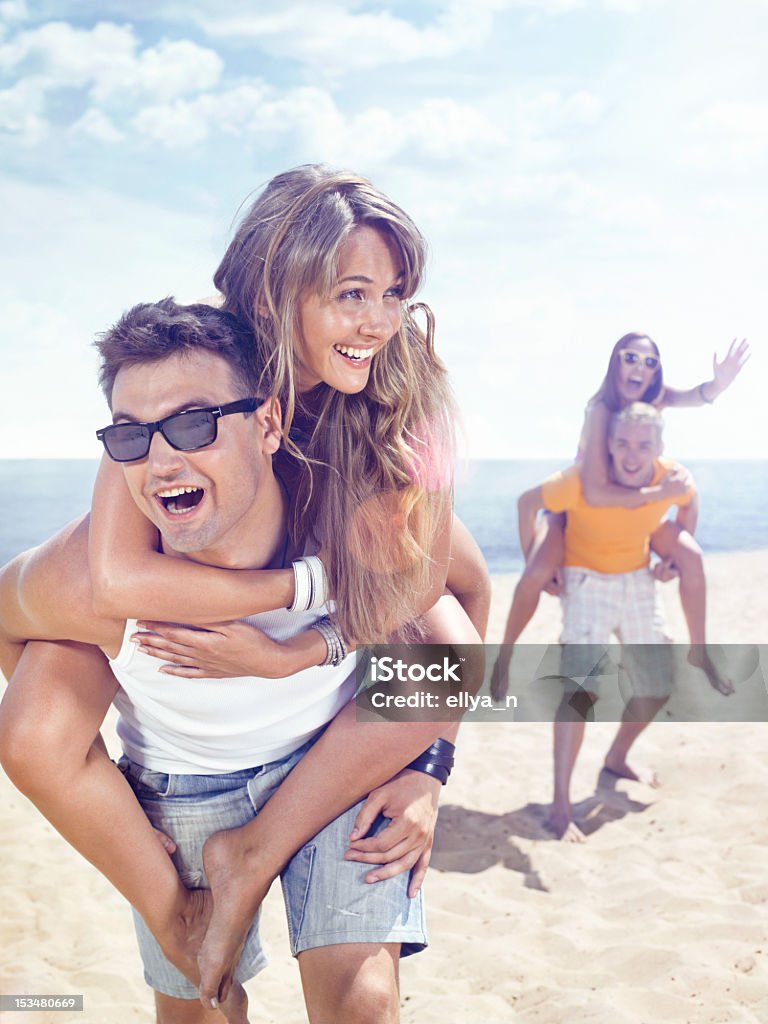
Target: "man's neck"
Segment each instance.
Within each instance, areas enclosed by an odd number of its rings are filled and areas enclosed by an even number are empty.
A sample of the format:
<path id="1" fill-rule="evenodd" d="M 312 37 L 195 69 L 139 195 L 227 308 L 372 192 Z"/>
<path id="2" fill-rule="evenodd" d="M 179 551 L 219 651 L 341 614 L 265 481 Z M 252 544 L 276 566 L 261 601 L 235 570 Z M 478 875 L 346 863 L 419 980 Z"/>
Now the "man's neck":
<path id="1" fill-rule="evenodd" d="M 233 569 L 255 569 L 278 568 L 283 566 L 287 537 L 288 498 L 283 487 L 276 477 L 270 475 L 261 488 L 258 496 L 247 516 L 234 531 L 220 542 L 200 551 L 179 552 L 174 549 L 161 537 L 161 550 L 167 555 L 211 566 Z"/>

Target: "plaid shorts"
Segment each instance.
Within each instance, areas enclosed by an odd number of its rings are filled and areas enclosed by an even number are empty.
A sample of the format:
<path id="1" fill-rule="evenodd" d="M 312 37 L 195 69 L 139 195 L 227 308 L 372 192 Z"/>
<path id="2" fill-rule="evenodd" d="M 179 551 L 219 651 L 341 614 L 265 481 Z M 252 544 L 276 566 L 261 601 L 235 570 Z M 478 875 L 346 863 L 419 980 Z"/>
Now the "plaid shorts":
<path id="1" fill-rule="evenodd" d="M 631 679 L 632 695 L 639 697 L 668 697 L 671 691 L 674 675 L 674 658 L 658 588 L 650 570 L 643 569 L 628 573 L 604 574 L 577 567 L 564 567 L 565 588 L 562 597 L 563 616 L 561 673 L 579 683 L 579 688 L 598 693 L 601 676 L 616 676 L 616 666 L 611 662 L 608 647 L 614 634 L 621 644 L 621 664 Z"/>

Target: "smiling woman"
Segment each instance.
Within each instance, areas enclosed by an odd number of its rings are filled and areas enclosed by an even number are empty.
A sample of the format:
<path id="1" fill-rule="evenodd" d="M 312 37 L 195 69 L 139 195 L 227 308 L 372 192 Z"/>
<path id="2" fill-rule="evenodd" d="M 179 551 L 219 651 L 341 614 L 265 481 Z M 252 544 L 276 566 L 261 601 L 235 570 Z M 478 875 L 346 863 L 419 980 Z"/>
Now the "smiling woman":
<path id="1" fill-rule="evenodd" d="M 299 364 L 297 382 L 300 392 L 306 392 L 324 382 L 342 393 L 355 394 L 366 386 L 374 357 L 400 329 L 403 292 L 403 273 L 399 266 L 399 255 L 391 239 L 377 228 L 361 226 L 352 232 L 339 250 L 338 281 L 330 297 L 309 294 L 301 304 L 300 325 L 301 340 L 298 353 Z"/>
<path id="2" fill-rule="evenodd" d="M 386 638 L 392 630 L 425 609 L 423 595 L 438 599 L 446 573 L 452 480 L 454 407 L 445 369 L 434 351 L 434 319 L 426 309 L 426 331 L 419 328 L 409 301 L 424 281 L 427 243 L 409 216 L 365 179 L 353 173 L 311 165 L 276 175 L 246 211 L 214 278 L 227 309 L 250 326 L 267 370 L 263 388 L 281 401 L 286 449 L 299 464 L 291 532 L 303 545 L 311 534 L 321 539 L 339 619 L 348 636 L 370 640 Z M 396 514 L 377 517 L 377 546 L 383 557 L 376 565 L 358 555 L 369 546 L 370 508 L 379 508 L 382 494 L 396 499 Z M 483 577 L 482 560 L 473 555 L 473 571 Z M 397 572 L 381 571 L 381 563 L 399 567 Z"/>

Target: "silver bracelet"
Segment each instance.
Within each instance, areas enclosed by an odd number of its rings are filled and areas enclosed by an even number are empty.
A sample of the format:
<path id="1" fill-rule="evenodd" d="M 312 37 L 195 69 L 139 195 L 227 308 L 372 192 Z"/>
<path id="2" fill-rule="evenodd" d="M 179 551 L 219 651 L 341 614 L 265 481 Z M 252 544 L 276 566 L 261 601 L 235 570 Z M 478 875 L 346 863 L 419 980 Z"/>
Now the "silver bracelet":
<path id="1" fill-rule="evenodd" d="M 327 591 L 325 567 L 317 555 L 303 557 L 292 562 L 292 568 L 294 573 L 295 589 L 293 601 L 288 607 L 288 611 L 309 611 L 323 606 L 327 599 Z"/>
<path id="2" fill-rule="evenodd" d="M 709 398 L 705 395 L 704 388 L 705 384 L 710 382 L 702 382 L 698 387 L 699 396 L 705 404 L 713 404 L 715 398 Z"/>
<path id="3" fill-rule="evenodd" d="M 347 657 L 348 649 L 343 636 L 340 631 L 333 623 L 330 616 L 325 616 L 312 624 L 311 628 L 317 630 L 325 641 L 327 649 L 327 656 L 320 666 L 331 666 L 336 667 Z"/>

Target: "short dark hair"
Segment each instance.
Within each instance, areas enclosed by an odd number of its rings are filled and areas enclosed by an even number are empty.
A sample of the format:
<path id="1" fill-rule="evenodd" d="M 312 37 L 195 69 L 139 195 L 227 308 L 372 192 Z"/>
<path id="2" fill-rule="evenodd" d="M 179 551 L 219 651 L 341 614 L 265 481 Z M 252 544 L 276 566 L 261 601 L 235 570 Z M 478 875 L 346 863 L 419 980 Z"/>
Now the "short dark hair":
<path id="1" fill-rule="evenodd" d="M 157 302 L 138 304 L 123 314 L 114 326 L 97 337 L 95 344 L 100 356 L 99 383 L 110 405 L 114 383 L 120 368 L 157 362 L 174 355 L 202 349 L 219 355 L 228 362 L 236 388 L 243 393 L 237 397 L 258 396 L 262 369 L 258 364 L 256 349 L 250 329 L 230 313 L 206 304 L 179 305 L 170 296 Z"/>

